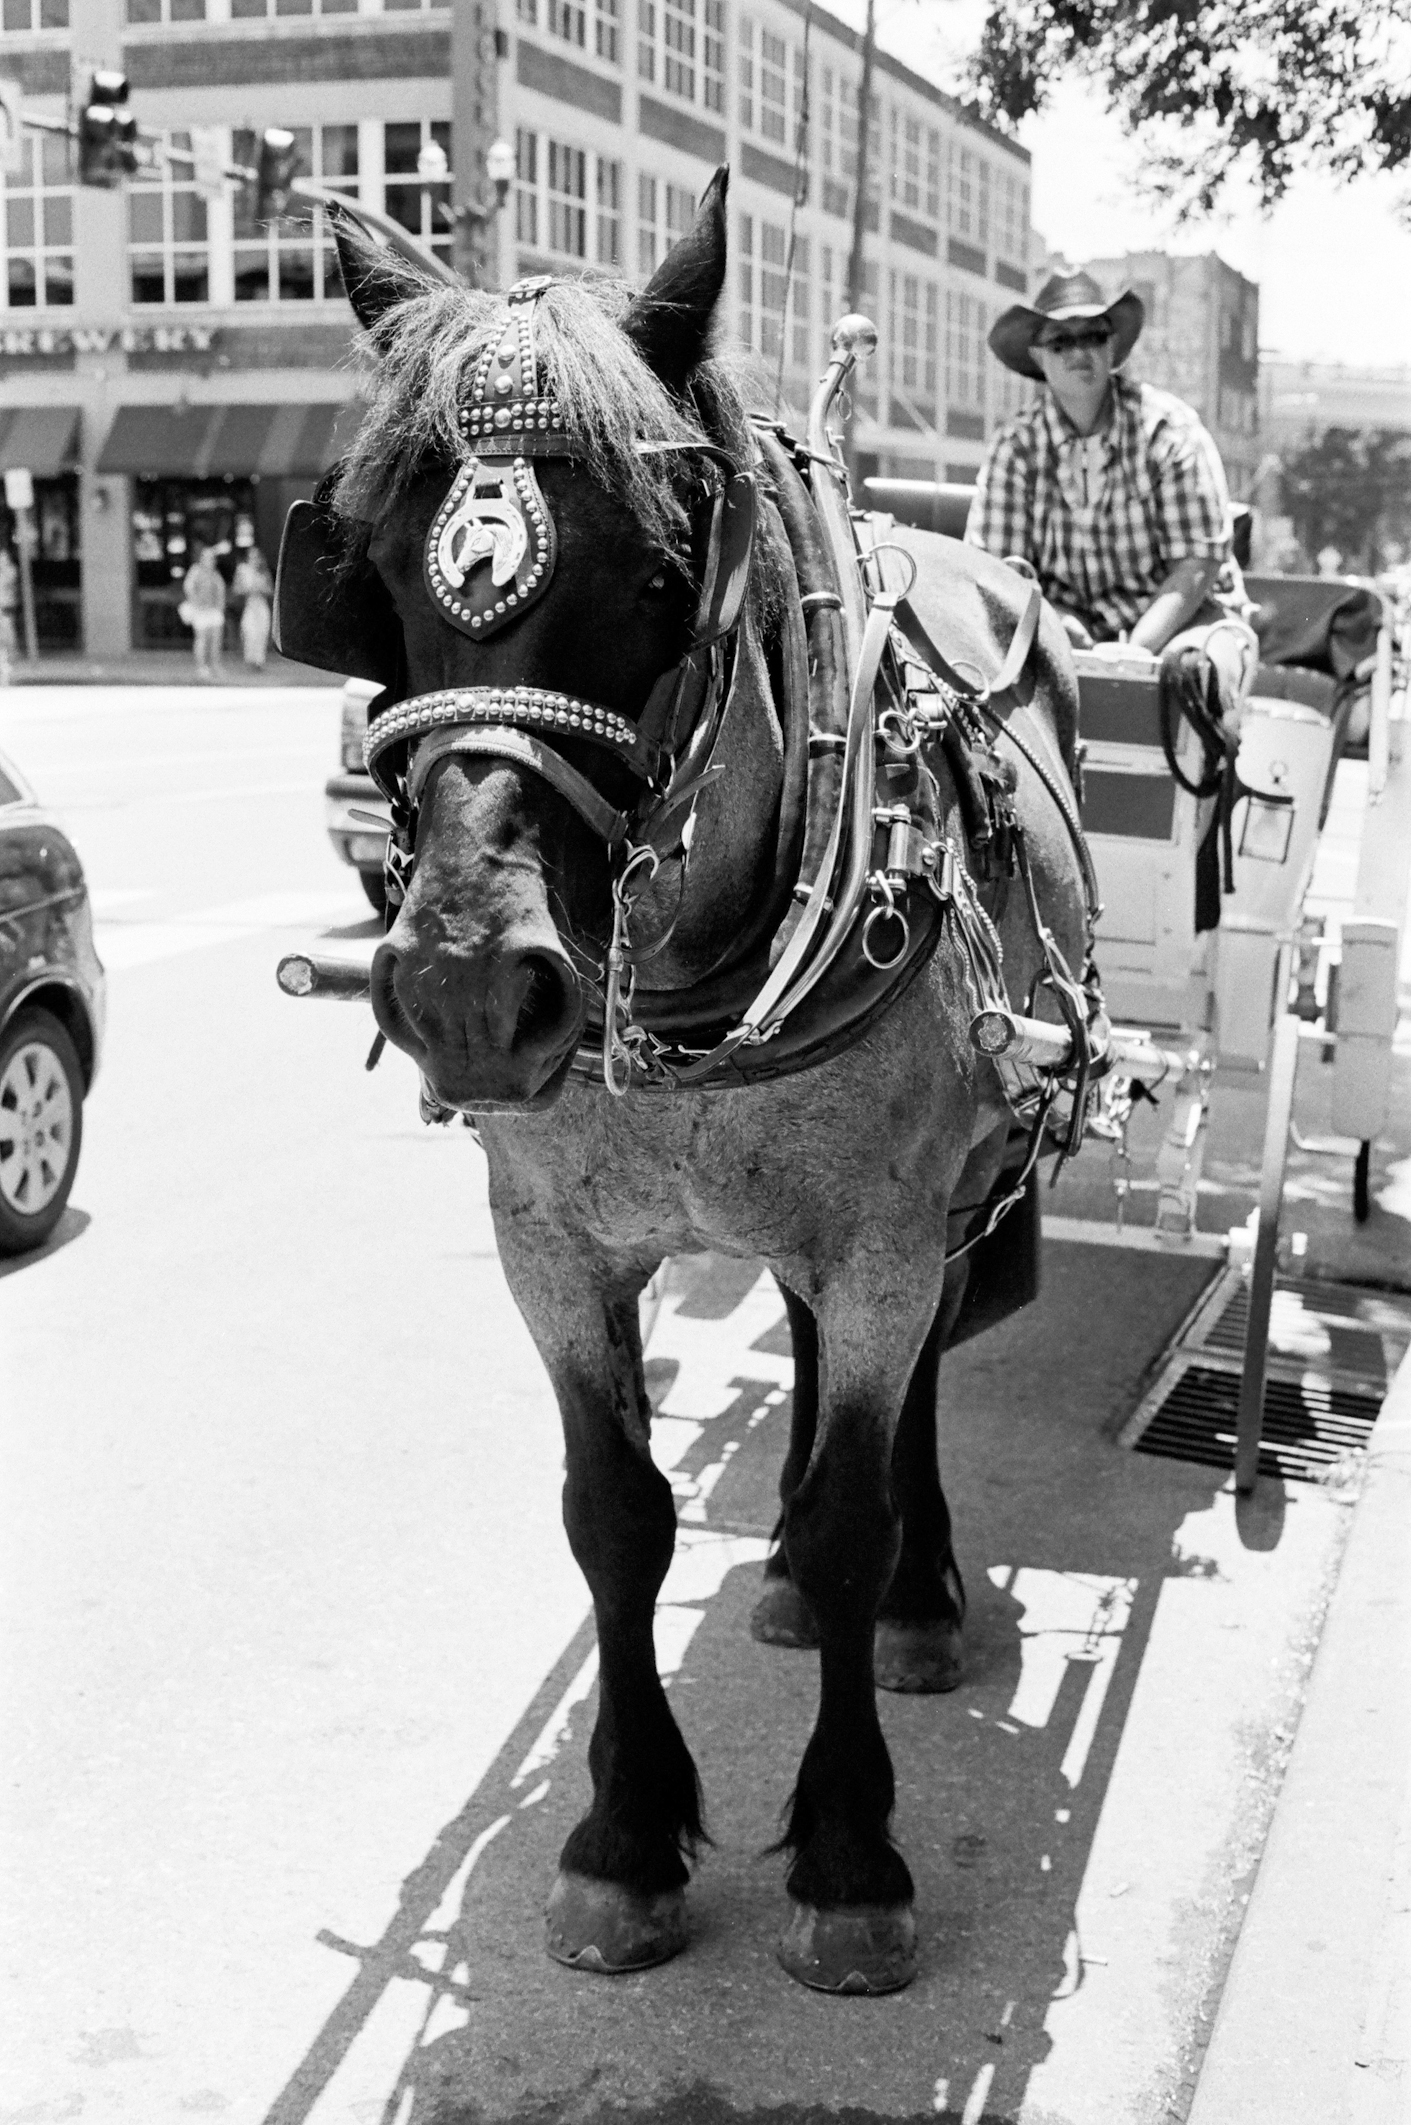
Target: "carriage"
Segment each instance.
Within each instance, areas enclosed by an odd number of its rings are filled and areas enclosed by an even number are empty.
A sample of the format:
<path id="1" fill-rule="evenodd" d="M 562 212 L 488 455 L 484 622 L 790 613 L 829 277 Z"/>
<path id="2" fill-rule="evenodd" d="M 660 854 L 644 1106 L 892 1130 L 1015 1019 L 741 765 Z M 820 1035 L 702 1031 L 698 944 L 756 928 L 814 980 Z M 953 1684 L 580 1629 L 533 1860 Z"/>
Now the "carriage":
<path id="1" fill-rule="evenodd" d="M 1077 653 L 1084 749 L 1083 818 L 1102 893 L 1097 946 L 1108 1010 L 1119 1028 L 1139 1027 L 1164 1053 L 1174 1096 L 1158 1160 L 1155 1235 L 1177 1251 L 1194 1237 L 1212 1076 L 1265 1086 L 1266 1114 L 1257 1207 L 1247 1225 L 1228 1233 L 1229 1262 L 1248 1284 L 1236 1462 L 1237 1488 L 1251 1489 L 1259 1462 L 1271 1306 L 1278 1268 L 1299 1260 L 1301 1233 L 1281 1238 L 1281 1215 L 1299 1052 L 1312 1043 L 1332 1065 L 1332 1137 L 1301 1140 L 1303 1149 L 1351 1161 L 1351 1209 L 1359 1222 L 1368 1218 L 1370 1149 L 1389 1118 L 1398 979 L 1411 870 L 1411 758 L 1406 754 L 1407 674 L 1395 591 L 1357 580 L 1244 575 L 1261 651 L 1243 708 L 1229 871 L 1212 926 L 1202 927 L 1196 873 L 1210 805 L 1196 794 L 1204 766 L 1196 730 L 1163 731 L 1159 675 L 1148 659 Z M 1338 766 L 1351 749 L 1367 758 L 1359 856 L 1351 917 L 1313 911 L 1308 897 Z M 973 491 L 961 485 L 868 479 L 868 499 L 895 519 L 962 537 Z M 1131 1074 L 1119 1066 L 1105 1079 L 1097 1126 L 1121 1137 Z M 1249 514 L 1235 510 L 1235 557 L 1248 564 Z"/>

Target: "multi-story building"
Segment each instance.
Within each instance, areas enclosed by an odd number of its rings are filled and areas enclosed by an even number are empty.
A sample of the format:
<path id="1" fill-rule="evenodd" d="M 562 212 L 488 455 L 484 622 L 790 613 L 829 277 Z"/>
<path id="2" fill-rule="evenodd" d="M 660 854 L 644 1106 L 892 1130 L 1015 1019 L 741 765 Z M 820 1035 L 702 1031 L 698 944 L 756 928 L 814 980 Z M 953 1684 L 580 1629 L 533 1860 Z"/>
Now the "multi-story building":
<path id="1" fill-rule="evenodd" d="M 1259 431 L 1258 287 L 1213 253 L 1180 258 L 1157 251 L 1087 261 L 1085 267 L 1113 297 L 1129 286 L 1143 299 L 1146 323 L 1127 366 L 1127 373 L 1176 394 L 1194 407 L 1220 449 L 1233 499 L 1249 498 L 1264 450 Z"/>
<path id="2" fill-rule="evenodd" d="M 512 117 L 517 166 L 513 216 L 500 235 L 500 273 L 606 271 L 644 279 L 688 226 L 712 168 L 731 165 L 728 328 L 757 355 L 765 404 L 800 420 L 846 298 L 858 162 L 861 38 L 808 0 L 634 0 L 630 17 L 624 0 L 515 0 L 512 63 L 500 69 L 499 123 L 507 138 Z M 972 478 L 992 426 L 1018 405 L 1024 386 L 989 355 L 985 338 L 997 311 L 1028 291 L 1031 247 L 1028 156 L 899 61 L 879 51 L 872 80 L 862 302 L 882 334 L 878 355 L 859 380 L 854 438 L 862 468 L 915 477 Z M 468 17 L 456 29 L 466 71 L 483 82 L 483 34 Z"/>
<path id="3" fill-rule="evenodd" d="M 712 167 L 732 164 L 728 322 L 759 358 L 761 402 L 799 418 L 845 299 L 858 154 L 861 40 L 804 0 L 630 0 L 543 0 L 455 0 L 148 0 L 0 0 L 0 74 L 20 81 L 27 109 L 60 118 L 96 66 L 125 72 L 138 120 L 209 160 L 253 161 L 263 127 L 290 127 L 309 175 L 381 209 L 462 263 L 477 250 L 491 273 L 593 271 L 644 279 L 687 226 Z M 28 134 L 21 168 L 0 178 L 7 252 L 0 282 L 0 466 L 26 466 L 35 474 L 40 641 L 102 654 L 188 642 L 178 615 L 182 578 L 198 545 L 215 545 L 226 567 L 253 541 L 272 562 L 289 500 L 308 492 L 356 416 L 351 323 L 323 215 L 257 226 L 250 192 L 162 166 L 111 191 L 79 186 L 65 142 Z M 864 295 L 882 344 L 860 388 L 856 440 L 864 470 L 966 479 L 1021 387 L 989 357 L 984 338 L 997 310 L 1028 290 L 1031 247 L 1028 157 L 896 60 L 878 53 L 873 79 Z M 514 143 L 517 172 L 502 216 L 479 172 L 497 134 Z M 425 152 L 443 149 L 457 178 L 427 182 Z M 451 235 L 450 203 L 471 208 Z"/>

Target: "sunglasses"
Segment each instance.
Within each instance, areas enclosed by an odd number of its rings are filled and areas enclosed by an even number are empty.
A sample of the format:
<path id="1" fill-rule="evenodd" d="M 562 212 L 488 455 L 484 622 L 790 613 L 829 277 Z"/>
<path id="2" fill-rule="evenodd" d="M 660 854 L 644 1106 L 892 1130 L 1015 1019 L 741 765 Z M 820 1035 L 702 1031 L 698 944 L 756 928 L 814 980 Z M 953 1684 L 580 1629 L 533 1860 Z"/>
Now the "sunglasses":
<path id="1" fill-rule="evenodd" d="M 1076 349 L 1101 347 L 1110 343 L 1113 335 L 1109 326 L 1095 325 L 1077 330 L 1040 339 L 1035 343 L 1039 350 L 1059 353 Z"/>

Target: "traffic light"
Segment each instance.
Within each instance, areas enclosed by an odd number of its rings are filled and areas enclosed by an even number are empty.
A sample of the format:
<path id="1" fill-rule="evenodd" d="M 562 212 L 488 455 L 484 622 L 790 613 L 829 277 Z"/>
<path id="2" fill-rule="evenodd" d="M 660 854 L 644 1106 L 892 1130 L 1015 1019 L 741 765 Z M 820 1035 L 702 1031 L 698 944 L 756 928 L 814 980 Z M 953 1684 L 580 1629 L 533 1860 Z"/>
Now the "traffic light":
<path id="1" fill-rule="evenodd" d="M 81 184 L 111 189 L 138 168 L 138 123 L 128 107 L 129 82 L 122 72 L 102 70 L 91 76 L 88 94 L 79 116 L 79 180 Z"/>
<path id="2" fill-rule="evenodd" d="M 282 128 L 268 128 L 261 135 L 258 159 L 255 217 L 257 221 L 276 221 L 289 211 L 292 185 L 298 173 L 299 156 L 294 133 Z"/>

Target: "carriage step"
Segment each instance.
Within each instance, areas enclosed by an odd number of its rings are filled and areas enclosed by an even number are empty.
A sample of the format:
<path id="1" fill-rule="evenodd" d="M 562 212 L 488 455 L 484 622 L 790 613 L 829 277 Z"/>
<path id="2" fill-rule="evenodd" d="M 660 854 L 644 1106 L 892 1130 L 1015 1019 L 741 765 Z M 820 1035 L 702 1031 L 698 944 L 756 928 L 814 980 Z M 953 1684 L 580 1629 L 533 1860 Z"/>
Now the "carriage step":
<path id="1" fill-rule="evenodd" d="M 1342 1473 L 1365 1445 L 1392 1379 L 1411 1342 L 1411 1298 L 1303 1279 L 1281 1277 L 1276 1284 L 1271 1315 L 1268 1375 L 1265 1386 L 1260 1473 L 1292 1481 L 1319 1482 Z M 1233 1468 L 1249 1285 L 1238 1271 L 1225 1271 L 1214 1279 L 1160 1360 L 1150 1388 L 1120 1434 L 1120 1442 L 1141 1453 L 1219 1468 Z"/>

